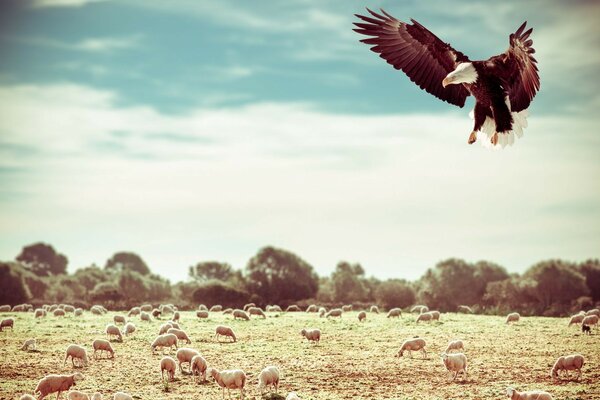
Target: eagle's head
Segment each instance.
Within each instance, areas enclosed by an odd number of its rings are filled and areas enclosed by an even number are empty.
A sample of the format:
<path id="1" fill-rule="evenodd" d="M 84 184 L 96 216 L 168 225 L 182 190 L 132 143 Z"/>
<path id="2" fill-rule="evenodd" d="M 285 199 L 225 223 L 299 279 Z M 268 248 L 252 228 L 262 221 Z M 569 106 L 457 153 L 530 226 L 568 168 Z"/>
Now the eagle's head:
<path id="1" fill-rule="evenodd" d="M 478 75 L 476 70 L 472 63 L 468 62 L 458 64 L 455 70 L 451 72 L 446 76 L 442 82 L 443 87 L 452 84 L 469 83 L 473 83 L 478 80 Z"/>

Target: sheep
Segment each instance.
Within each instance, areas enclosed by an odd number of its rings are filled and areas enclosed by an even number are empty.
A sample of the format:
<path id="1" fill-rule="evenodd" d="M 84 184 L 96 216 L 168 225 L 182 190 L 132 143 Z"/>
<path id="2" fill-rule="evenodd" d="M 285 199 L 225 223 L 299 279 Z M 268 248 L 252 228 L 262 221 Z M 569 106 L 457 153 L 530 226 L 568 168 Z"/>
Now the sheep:
<path id="1" fill-rule="evenodd" d="M 347 312 L 349 312 L 353 310 L 353 306 L 351 304 L 349 305 L 343 305 L 342 307 L 342 311 Z"/>
<path id="2" fill-rule="evenodd" d="M 150 322 L 151 320 L 150 314 L 147 312 L 142 312 L 141 311 L 140 316 L 141 321 L 145 321 Z"/>
<path id="3" fill-rule="evenodd" d="M 326 308 L 322 307 L 320 307 L 319 310 L 319 317 L 321 317 L 321 318 L 325 316 L 327 312 Z"/>
<path id="4" fill-rule="evenodd" d="M 14 305 L 11 311 L 14 312 L 25 312 L 26 310 L 26 305 L 24 304 Z"/>
<path id="5" fill-rule="evenodd" d="M 89 400 L 89 396 L 88 395 L 84 393 L 79 391 L 75 391 L 71 390 L 67 395 L 67 399 L 70 400 Z"/>
<path id="6" fill-rule="evenodd" d="M 397 354 L 398 357 L 403 357 L 404 351 L 408 352 L 409 358 L 412 358 L 412 351 L 421 351 L 423 354 L 423 359 L 426 359 L 427 353 L 425 349 L 426 343 L 424 339 L 416 337 L 417 338 L 408 339 L 403 342 Z"/>
<path id="7" fill-rule="evenodd" d="M 72 344 L 67 347 L 66 351 L 66 355 L 63 363 L 63 367 L 70 356 L 72 363 L 73 367 L 75 367 L 75 363 L 74 360 L 78 358 L 80 365 L 81 363 L 83 367 L 88 365 L 88 359 L 86 350 L 84 347 L 74 344 Z"/>
<path id="8" fill-rule="evenodd" d="M 125 316 L 121 315 L 114 315 L 113 320 L 115 325 L 121 323 L 119 324 L 124 324 L 127 322 Z"/>
<path id="9" fill-rule="evenodd" d="M 233 309 L 232 308 L 228 308 L 223 311 L 223 315 L 231 314 L 233 313 Z"/>
<path id="10" fill-rule="evenodd" d="M 358 316 L 358 320 L 361 322 L 365 320 L 366 320 L 367 316 L 366 312 L 364 311 L 360 311 L 362 312 L 359 312 Z"/>
<path id="11" fill-rule="evenodd" d="M 237 309 L 233 311 L 233 315 L 234 319 L 237 319 L 250 320 L 250 318 L 248 314 L 244 311 L 239 309 Z"/>
<path id="12" fill-rule="evenodd" d="M 164 373 L 166 370 L 167 374 L 167 378 L 171 381 L 174 381 L 174 378 L 177 366 L 176 362 L 173 358 L 169 356 L 166 356 L 162 358 L 160 362 L 161 374 L 162 379 L 164 380 Z"/>
<path id="13" fill-rule="evenodd" d="M 58 309 L 54 310 L 53 315 L 56 317 L 64 317 L 65 315 L 65 311 L 57 308 Z"/>
<path id="14" fill-rule="evenodd" d="M 591 329 L 590 327 L 586 325 L 582 325 L 581 329 L 583 333 L 588 334 L 588 335 L 591 334 Z"/>
<path id="15" fill-rule="evenodd" d="M 11 310 L 11 306 L 9 305 L 3 305 L 1 306 L 0 307 L 0 312 L 10 312 Z"/>
<path id="16" fill-rule="evenodd" d="M 192 375 L 195 383 L 197 377 L 195 376 L 202 377 L 202 382 L 206 381 L 206 377 L 207 363 L 205 359 L 199 354 L 193 356 L 190 363 Z"/>
<path id="17" fill-rule="evenodd" d="M 253 303 L 248 303 L 244 305 L 243 310 L 246 311 L 251 307 L 256 307 L 256 304 L 252 302 Z"/>
<path id="18" fill-rule="evenodd" d="M 218 337 L 221 336 L 226 336 L 231 338 L 233 342 L 236 342 L 237 340 L 236 336 L 232 328 L 226 326 L 220 325 L 216 327 L 215 332 L 215 336 L 214 338 L 219 342 Z"/>
<path id="19" fill-rule="evenodd" d="M 308 306 L 306 310 L 307 313 L 314 313 L 318 312 L 318 308 L 317 305 L 313 304 L 312 304 Z"/>
<path id="20" fill-rule="evenodd" d="M 122 332 L 124 335 L 128 335 L 136 331 L 136 327 L 132 322 L 128 322 L 124 327 Z"/>
<path id="21" fill-rule="evenodd" d="M 157 309 L 153 309 L 151 313 L 152 317 L 154 317 L 156 319 L 160 319 L 161 313 L 162 313 L 161 311 Z"/>
<path id="22" fill-rule="evenodd" d="M 472 308 L 466 305 L 459 305 L 457 311 L 460 312 L 472 314 L 473 312 Z"/>
<path id="23" fill-rule="evenodd" d="M 512 400 L 553 400 L 553 398 L 548 392 L 536 390 L 533 391 L 519 392 L 512 388 L 508 387 L 506 392 L 508 397 Z"/>
<path id="24" fill-rule="evenodd" d="M 133 397 L 127 393 L 123 392 L 116 392 L 113 396 L 113 400 L 133 400 Z"/>
<path id="25" fill-rule="evenodd" d="M 520 318 L 520 314 L 515 312 L 507 315 L 505 324 L 509 324 L 511 322 L 518 322 Z"/>
<path id="26" fill-rule="evenodd" d="M 438 320 L 438 322 L 440 317 L 440 313 L 441 312 L 433 310 L 435 311 L 429 311 L 429 315 L 430 313 L 432 316 L 432 320 Z"/>
<path id="27" fill-rule="evenodd" d="M 596 308 L 590 310 L 585 313 L 586 316 L 595 315 L 599 317 L 600 317 L 600 309 Z"/>
<path id="28" fill-rule="evenodd" d="M 102 315 L 103 313 L 103 311 L 95 306 L 94 306 L 90 308 L 91 313 L 94 315 Z"/>
<path id="29" fill-rule="evenodd" d="M 191 344 L 191 341 L 185 331 L 179 329 L 173 328 L 172 328 L 167 331 L 168 334 L 175 334 L 173 335 L 177 336 L 178 340 L 186 341 L 187 344 Z"/>
<path id="30" fill-rule="evenodd" d="M 38 308 L 38 309 L 35 310 L 34 314 L 34 318 L 39 318 L 46 317 L 47 314 L 46 310 Z"/>
<path id="31" fill-rule="evenodd" d="M 39 394 L 38 400 L 41 400 L 49 394 L 57 392 L 57 400 L 62 392 L 67 391 L 78 382 L 83 380 L 84 376 L 80 373 L 77 372 L 69 375 L 58 375 L 52 374 L 46 376 L 39 381 L 34 391 L 34 394 Z"/>
<path id="32" fill-rule="evenodd" d="M 576 325 L 582 322 L 585 316 L 584 314 L 578 314 L 571 316 L 568 326 L 570 327 L 571 325 L 576 324 Z"/>
<path id="33" fill-rule="evenodd" d="M 577 370 L 578 372 L 576 380 L 579 380 L 581 373 L 581 369 L 584 364 L 584 357 L 578 353 L 573 355 L 563 356 L 559 357 L 553 366 L 550 372 L 550 377 L 557 380 L 561 377 L 559 375 L 560 371 L 564 371 L 564 374 L 566 374 L 568 380 L 569 376 L 568 371 L 571 370 Z"/>
<path id="34" fill-rule="evenodd" d="M 204 319 L 209 318 L 209 312 L 207 311 L 196 311 L 196 316 L 201 319 Z"/>
<path id="35" fill-rule="evenodd" d="M 98 392 L 97 392 L 92 395 L 91 400 L 102 400 L 102 395 Z"/>
<path id="36" fill-rule="evenodd" d="M 13 329 L 14 331 L 14 319 L 12 318 L 5 318 L 7 319 L 3 319 L 0 323 L 0 332 L 2 332 L 2 330 L 10 327 L 12 331 Z"/>
<path id="37" fill-rule="evenodd" d="M 92 344 L 93 350 L 94 348 L 93 355 L 94 359 L 96 359 L 96 355 L 97 351 L 100 351 L 100 356 L 102 353 L 102 351 L 108 353 L 109 357 L 110 358 L 114 359 L 114 350 L 110 342 L 104 339 L 95 339 Z"/>
<path id="38" fill-rule="evenodd" d="M 32 396 L 28 394 L 24 394 L 18 399 L 21 400 L 36 400 L 35 397 Z M 10 307 L 9 310 L 7 311 L 10 311 Z"/>
<path id="39" fill-rule="evenodd" d="M 132 307 L 129 311 L 127 315 L 129 317 L 140 315 L 141 311 L 141 308 L 139 307 Z"/>
<path id="40" fill-rule="evenodd" d="M 65 312 L 66 313 L 74 313 L 75 311 L 75 307 L 74 307 L 70 305 L 65 305 L 63 309 Z"/>
<path id="41" fill-rule="evenodd" d="M 421 313 L 428 312 L 429 310 L 429 308 L 427 306 L 423 305 L 416 305 L 412 307 L 410 311 L 412 313 L 417 312 L 421 314 Z"/>
<path id="42" fill-rule="evenodd" d="M 463 340 L 452 340 L 454 341 L 450 341 L 445 351 L 445 353 L 450 353 L 451 350 L 456 350 L 458 351 L 459 349 L 464 351 L 464 345 L 462 341 Z"/>
<path id="43" fill-rule="evenodd" d="M 174 314 L 175 310 L 174 309 L 171 305 L 161 305 L 159 310 L 160 310 L 161 315 L 170 314 Z"/>
<path id="44" fill-rule="evenodd" d="M 266 320 L 266 316 L 262 309 L 257 307 L 250 307 L 248 310 L 248 312 L 250 316 L 254 315 L 265 318 Z"/>
<path id="45" fill-rule="evenodd" d="M 173 328 L 173 325 L 169 323 L 165 323 L 160 326 L 159 329 L 158 335 L 161 335 L 167 332 L 168 330 Z"/>
<path id="46" fill-rule="evenodd" d="M 379 309 L 376 305 L 372 305 L 370 308 L 370 312 L 372 313 L 379 314 Z"/>
<path id="47" fill-rule="evenodd" d="M 224 400 L 225 396 L 225 387 L 228 391 L 228 396 L 230 396 L 230 389 L 240 389 L 242 399 L 244 398 L 245 392 L 244 388 L 246 380 L 246 374 L 241 370 L 228 370 L 218 371 L 214 368 L 210 368 L 207 372 L 223 390 L 222 391 Z"/>
<path id="48" fill-rule="evenodd" d="M 119 329 L 116 325 L 110 324 L 108 324 L 105 329 L 106 334 L 109 339 L 109 341 L 112 336 L 116 336 L 118 341 L 121 342 L 123 341 L 122 335 Z"/>
<path id="49" fill-rule="evenodd" d="M 286 308 L 286 312 L 300 312 L 301 310 L 299 306 L 295 305 L 291 305 Z"/>
<path id="50" fill-rule="evenodd" d="M 387 318 L 397 317 L 398 319 L 401 315 L 402 317 L 402 312 L 400 308 L 393 308 L 388 311 Z"/>
<path id="51" fill-rule="evenodd" d="M 179 348 L 176 353 L 176 356 L 179 362 L 179 369 L 183 374 L 182 363 L 189 363 L 190 365 L 189 370 L 191 374 L 191 361 L 193 357 L 200 354 L 197 350 L 189 348 Z"/>
<path id="52" fill-rule="evenodd" d="M 262 396 L 266 387 L 268 387 L 271 391 L 271 385 L 275 389 L 275 393 L 278 393 L 278 389 L 280 377 L 279 371 L 277 367 L 273 366 L 268 366 L 261 371 L 258 378 L 259 382 L 258 384 L 258 388 L 261 392 Z"/>
<path id="53" fill-rule="evenodd" d="M 208 309 L 206 305 L 202 304 L 201 303 L 198 307 L 198 310 L 201 311 L 208 311 Z"/>
<path id="54" fill-rule="evenodd" d="M 47 310 L 47 312 L 51 313 L 58 308 L 58 305 L 54 304 L 52 306 L 51 304 Z"/>
<path id="55" fill-rule="evenodd" d="M 296 393 L 297 392 L 291 392 L 286 396 L 285 400 L 301 400 Z"/>
<path id="56" fill-rule="evenodd" d="M 175 321 L 179 321 L 180 319 L 180 315 L 179 311 L 175 311 L 173 314 L 173 316 L 172 320 Z"/>
<path id="57" fill-rule="evenodd" d="M 274 312 L 282 312 L 282 310 L 280 306 L 278 305 L 273 305 L 269 307 L 268 306 L 267 311 Z"/>
<path id="58" fill-rule="evenodd" d="M 83 309 L 81 308 L 76 308 L 74 312 L 74 316 L 82 316 L 83 314 Z"/>
<path id="59" fill-rule="evenodd" d="M 595 315 L 587 315 L 582 321 L 582 325 L 586 325 L 590 327 L 590 329 L 592 325 L 594 325 L 598 326 L 599 317 Z"/>
<path id="60" fill-rule="evenodd" d="M 168 347 L 170 351 L 170 349 L 174 346 L 176 350 L 178 348 L 177 343 L 178 339 L 176 335 L 167 333 L 167 334 L 160 335 L 155 338 L 151 345 L 152 353 L 153 351 L 153 354 L 157 347 L 162 347 L 160 348 Z"/>
<path id="61" fill-rule="evenodd" d="M 337 309 L 333 309 L 326 313 L 325 317 L 327 318 L 332 317 L 342 317 L 343 311 L 342 309 L 336 308 Z"/>
<path id="62" fill-rule="evenodd" d="M 21 348 L 21 350 L 29 351 L 30 350 L 35 351 L 36 349 L 36 340 L 35 338 L 32 338 L 25 340 Z"/>
<path id="63" fill-rule="evenodd" d="M 465 376 L 465 381 L 468 375 L 467 372 L 467 360 L 466 356 L 462 353 L 454 353 L 452 354 L 442 353 L 441 357 L 444 364 L 449 372 L 454 372 L 454 376 L 452 380 L 455 380 L 459 372 L 463 371 Z"/>
<path id="64" fill-rule="evenodd" d="M 306 338 L 310 343 L 311 341 L 316 344 L 320 342 L 321 332 L 319 329 L 306 329 L 306 328 L 301 330 L 301 335 Z"/>
<path id="65" fill-rule="evenodd" d="M 181 329 L 180 325 L 176 322 L 172 321 L 167 321 L 167 324 L 169 324 L 173 327 L 171 328 L 180 329 Z"/>
<path id="66" fill-rule="evenodd" d="M 221 312 L 223 308 L 222 307 L 221 305 L 213 305 L 210 309 L 209 311 L 212 312 Z"/>
<path id="67" fill-rule="evenodd" d="M 144 304 L 140 306 L 140 311 L 143 312 L 151 312 L 153 308 L 154 307 L 150 304 Z"/>

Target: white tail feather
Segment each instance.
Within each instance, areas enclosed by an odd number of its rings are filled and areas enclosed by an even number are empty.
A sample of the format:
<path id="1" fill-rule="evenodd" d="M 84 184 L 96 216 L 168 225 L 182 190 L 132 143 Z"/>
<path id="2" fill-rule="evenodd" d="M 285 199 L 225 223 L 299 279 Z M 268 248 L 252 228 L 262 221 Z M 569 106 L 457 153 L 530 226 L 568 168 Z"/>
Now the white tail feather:
<path id="1" fill-rule="evenodd" d="M 528 110 L 523 110 L 519 112 L 511 112 L 513 120 L 512 130 L 508 132 L 498 133 L 498 142 L 496 146 L 491 143 L 491 139 L 495 132 L 496 128 L 494 120 L 490 117 L 486 117 L 485 121 L 480 129 L 477 133 L 477 139 L 484 147 L 491 148 L 503 148 L 508 145 L 511 146 L 515 143 L 516 138 L 523 138 L 523 131 L 527 126 Z M 474 115 L 473 110 L 468 115 L 473 119 Z"/>

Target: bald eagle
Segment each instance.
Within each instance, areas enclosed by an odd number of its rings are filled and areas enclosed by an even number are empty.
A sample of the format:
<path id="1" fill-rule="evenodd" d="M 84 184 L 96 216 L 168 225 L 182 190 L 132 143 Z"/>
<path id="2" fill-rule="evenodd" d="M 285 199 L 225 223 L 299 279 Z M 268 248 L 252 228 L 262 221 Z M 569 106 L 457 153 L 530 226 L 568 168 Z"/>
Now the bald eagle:
<path id="1" fill-rule="evenodd" d="M 468 95 L 474 95 L 476 102 L 473 112 L 474 126 L 468 140 L 469 144 L 475 143 L 479 135 L 488 139 L 482 142 L 494 146 L 513 145 L 516 136 L 521 137 L 526 126 L 527 109 L 540 87 L 540 83 L 532 41 L 529 37 L 533 28 L 526 30 L 526 21 L 509 38 L 509 47 L 506 52 L 483 61 L 472 61 L 466 56 L 441 40 L 421 24 L 411 18 L 412 25 L 400 21 L 383 10 L 381 15 L 366 8 L 371 16 L 355 15 L 363 22 L 356 22 L 354 31 L 370 37 L 359 41 L 374 46 L 370 48 L 395 68 L 401 70 L 419 87 L 442 100 L 462 108 Z"/>

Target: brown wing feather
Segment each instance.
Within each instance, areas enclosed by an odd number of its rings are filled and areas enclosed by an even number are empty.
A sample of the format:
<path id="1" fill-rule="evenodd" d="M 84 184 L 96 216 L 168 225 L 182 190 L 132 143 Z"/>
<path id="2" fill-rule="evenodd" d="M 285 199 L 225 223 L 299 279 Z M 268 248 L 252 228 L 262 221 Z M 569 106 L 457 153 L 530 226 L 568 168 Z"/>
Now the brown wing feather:
<path id="1" fill-rule="evenodd" d="M 511 105 L 511 110 L 515 112 L 521 111 L 529 107 L 532 100 L 540 88 L 540 82 L 537 65 L 537 60 L 532 56 L 535 52 L 532 46 L 533 42 L 529 37 L 533 29 L 531 28 L 524 32 L 527 22 L 524 22 L 515 33 L 510 35 L 509 40 L 509 48 L 504 55 L 507 74 L 506 81 L 508 82 L 507 89 Z"/>
<path id="2" fill-rule="evenodd" d="M 374 12 L 367 8 L 367 11 L 374 17 L 355 15 L 364 22 L 356 22 L 354 31 L 370 37 L 360 41 L 374 46 L 370 48 L 395 68 L 403 71 L 417 85 L 431 94 L 451 104 L 463 107 L 469 92 L 461 85 L 451 85 L 445 88 L 442 85 L 442 81 L 448 73 L 452 72 L 460 62 L 469 62 L 468 57 L 452 48 L 449 44 L 443 42 L 426 28 L 416 21 L 411 19 L 412 24 L 407 24 L 395 18 L 382 10 L 383 15 Z"/>

